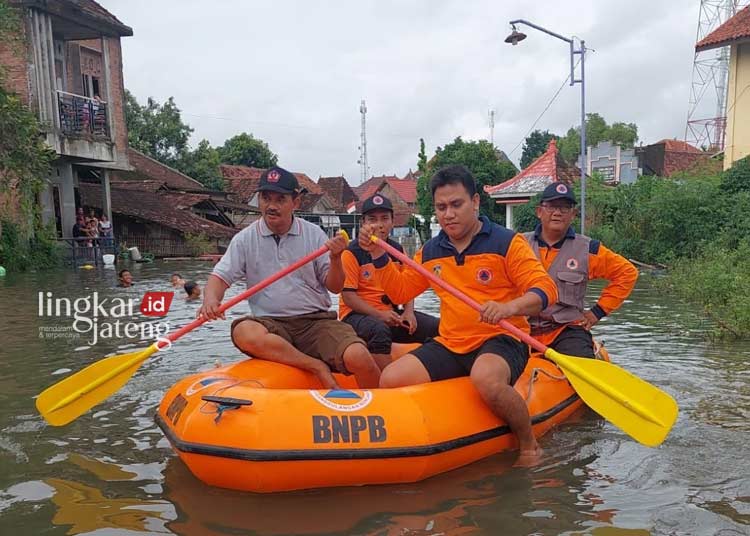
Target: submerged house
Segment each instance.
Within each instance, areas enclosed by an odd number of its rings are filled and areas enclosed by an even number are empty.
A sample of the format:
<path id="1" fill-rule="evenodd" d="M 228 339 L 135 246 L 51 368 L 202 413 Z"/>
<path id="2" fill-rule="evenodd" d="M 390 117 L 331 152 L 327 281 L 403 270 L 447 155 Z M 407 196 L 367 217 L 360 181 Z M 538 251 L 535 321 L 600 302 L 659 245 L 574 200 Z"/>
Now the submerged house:
<path id="1" fill-rule="evenodd" d="M 121 38 L 133 35 L 133 30 L 93 0 L 6 0 L 18 15 L 21 23 L 15 42 L 0 42 L 0 61 L 5 69 L 7 86 L 38 118 L 42 126 L 44 138 L 56 155 L 52 170 L 38 201 L 41 206 L 43 222 L 54 224 L 59 237 L 70 237 L 75 223 L 76 203 L 75 189 L 83 173 L 97 182 L 102 210 L 110 216 L 110 173 L 115 170 L 128 170 L 127 133 L 123 111 L 124 95 Z"/>

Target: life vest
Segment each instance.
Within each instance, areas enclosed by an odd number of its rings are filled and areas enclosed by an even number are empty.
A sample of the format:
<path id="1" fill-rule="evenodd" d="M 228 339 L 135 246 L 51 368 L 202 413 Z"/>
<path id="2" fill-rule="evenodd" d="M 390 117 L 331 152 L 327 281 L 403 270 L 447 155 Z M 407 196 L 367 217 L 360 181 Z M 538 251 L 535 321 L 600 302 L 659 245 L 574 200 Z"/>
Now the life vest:
<path id="1" fill-rule="evenodd" d="M 566 239 L 547 271 L 557 285 L 558 291 L 558 299 L 556 303 L 550 305 L 537 316 L 529 317 L 529 321 L 532 335 L 553 331 L 561 325 L 577 321 L 583 319 L 584 303 L 587 288 L 589 269 L 589 246 L 591 239 L 585 235 L 576 234 L 574 239 Z M 541 259 L 539 244 L 534 232 L 528 232 L 523 234 L 531 246 L 536 256 Z"/>

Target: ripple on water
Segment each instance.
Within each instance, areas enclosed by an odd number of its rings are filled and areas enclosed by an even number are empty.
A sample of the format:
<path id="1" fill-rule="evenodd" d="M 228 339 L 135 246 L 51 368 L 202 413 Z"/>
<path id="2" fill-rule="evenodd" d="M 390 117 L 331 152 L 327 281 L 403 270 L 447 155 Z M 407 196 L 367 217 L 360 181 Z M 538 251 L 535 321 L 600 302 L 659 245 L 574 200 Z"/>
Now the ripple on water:
<path id="1" fill-rule="evenodd" d="M 688 308 L 641 284 L 624 307 L 595 326 L 595 336 L 606 343 L 614 362 L 674 395 L 682 410 L 674 429 L 661 448 L 651 449 L 638 445 L 606 421 L 585 410 L 541 440 L 546 455 L 541 466 L 530 470 L 509 469 L 514 455 L 494 457 L 423 482 L 409 485 L 320 490 L 265 497 L 213 489 L 198 482 L 175 455 L 151 418 L 165 391 L 183 376 L 211 367 L 217 359 L 227 363 L 242 357 L 228 339 L 229 323 L 248 311 L 243 305 L 230 312 L 226 321 L 212 323 L 181 339 L 174 347 L 145 362 L 126 386 L 92 411 L 64 428 L 44 427 L 33 412 L 33 396 L 49 384 L 52 372 L 76 370 L 102 357 L 144 348 L 148 341 L 124 340 L 100 341 L 96 349 L 74 345 L 85 341 L 57 341 L 46 345 L 21 334 L 38 329 L 25 302 L 28 292 L 54 283 L 56 288 L 82 289 L 80 273 L 60 272 L 32 282 L 15 295 L 3 291 L 3 301 L 11 297 L 11 322 L 0 326 L 4 354 L 0 364 L 0 379 L 9 379 L 9 404 L 0 407 L 0 463 L 9 458 L 12 472 L 0 474 L 0 508 L 3 518 L 24 527 L 29 519 L 46 529 L 52 522 L 60 532 L 124 534 L 129 520 L 137 520 L 139 533 L 230 534 L 326 533 L 325 523 L 348 517 L 330 534 L 433 534 L 437 533 L 578 534 L 747 534 L 750 523 L 750 477 L 746 472 L 750 391 L 750 345 L 705 340 L 706 326 L 694 321 Z M 138 291 L 161 290 L 174 267 L 155 263 L 149 267 L 132 266 L 139 284 Z M 168 317 L 173 330 L 193 319 L 195 308 L 176 299 Z M 432 292 L 417 298 L 417 309 L 435 314 L 439 308 Z M 202 280 L 206 264 L 180 265 L 183 276 Z M 97 278 L 114 277 L 112 273 L 95 272 L 86 285 L 101 292 Z M 44 358 L 29 361 L 29 352 Z M 592 285 L 592 297 L 602 289 Z M 235 285 L 229 296 L 243 290 Z"/>

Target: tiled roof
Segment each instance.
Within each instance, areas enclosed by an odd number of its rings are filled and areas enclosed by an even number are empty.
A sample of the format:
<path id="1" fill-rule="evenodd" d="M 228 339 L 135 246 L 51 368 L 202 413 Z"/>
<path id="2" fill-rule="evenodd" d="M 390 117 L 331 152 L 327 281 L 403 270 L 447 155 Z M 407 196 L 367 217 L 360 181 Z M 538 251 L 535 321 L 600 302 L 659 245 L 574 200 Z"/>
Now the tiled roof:
<path id="1" fill-rule="evenodd" d="M 348 205 L 352 202 L 356 202 L 359 198 L 343 176 L 335 177 L 320 177 L 318 181 L 318 185 L 322 190 L 326 192 L 330 199 L 334 201 L 337 211 L 345 212 Z"/>
<path id="2" fill-rule="evenodd" d="M 134 178 L 143 178 L 151 180 L 156 180 L 164 182 L 169 188 L 177 190 L 205 190 L 205 187 L 198 181 L 142 153 L 128 146 L 127 152 L 129 162 L 135 171 L 130 173 L 116 172 L 113 176 L 127 179 Z"/>
<path id="3" fill-rule="evenodd" d="M 750 40 L 750 6 L 747 6 L 738 12 L 724 23 L 696 44 L 695 49 L 698 52 L 717 48 L 731 44 L 738 41 L 745 41 Z"/>
<path id="4" fill-rule="evenodd" d="M 354 187 L 353 189 L 355 193 L 360 200 L 364 200 L 374 194 L 380 187 L 386 176 L 380 176 L 378 177 L 374 176 L 359 185 Z"/>
<path id="5" fill-rule="evenodd" d="M 107 35 L 133 36 L 133 29 L 124 24 L 120 20 L 94 0 L 10 0 L 11 4 L 40 8 L 52 14 L 73 20 L 84 19 L 80 22 L 88 22 L 88 27 L 94 22 L 101 24 L 106 28 L 97 28 L 99 30 L 106 29 Z"/>
<path id="6" fill-rule="evenodd" d="M 665 144 L 665 151 L 670 152 L 702 153 L 701 150 L 691 145 L 686 142 L 681 140 L 671 139 L 663 139 L 655 144 Z"/>
<path id="7" fill-rule="evenodd" d="M 115 16 L 95 1 L 93 0 L 66 0 L 66 3 L 74 4 L 79 9 L 90 16 L 101 20 L 115 26 L 119 26 L 122 31 L 122 35 L 129 36 L 133 35 L 132 29 L 124 24 Z"/>
<path id="8" fill-rule="evenodd" d="M 402 180 L 414 180 L 414 181 L 418 180 L 422 173 L 419 171 L 413 172 L 410 168 L 408 172 L 405 176 L 404 176 Z"/>
<path id="9" fill-rule="evenodd" d="M 173 208 L 181 209 L 190 208 L 203 202 L 211 199 L 210 195 L 204 194 L 171 193 L 163 193 L 159 196 L 166 200 Z"/>
<path id="10" fill-rule="evenodd" d="M 238 203 L 248 204 L 257 190 L 259 185 L 260 177 L 263 173 L 262 169 L 243 166 L 227 165 L 220 165 L 220 172 L 224 180 L 226 190 L 232 193 Z"/>
<path id="11" fill-rule="evenodd" d="M 114 213 L 156 223 L 183 233 L 203 233 L 210 238 L 231 238 L 236 233 L 237 229 L 226 227 L 203 218 L 187 210 L 182 209 L 175 205 L 173 197 L 179 194 L 164 194 L 111 187 L 111 206 Z M 102 209 L 102 198 L 101 185 L 81 182 L 78 187 L 82 200 L 82 204 L 91 207 Z"/>
<path id="12" fill-rule="evenodd" d="M 400 179 L 395 176 L 387 176 L 383 175 L 378 177 L 374 176 L 353 189 L 361 201 L 377 193 L 382 187 L 383 183 L 389 184 L 394 191 L 399 195 L 404 203 L 415 203 L 417 199 L 417 180 L 408 178 Z"/>
<path id="13" fill-rule="evenodd" d="M 166 189 L 164 181 L 132 179 L 133 180 L 111 180 L 111 188 L 126 189 L 133 190 L 146 191 L 154 193 L 162 189 Z"/>
<path id="14" fill-rule="evenodd" d="M 417 197 L 417 180 L 405 179 L 390 179 L 386 182 L 397 192 L 404 202 L 409 203 L 416 203 Z"/>
<path id="15" fill-rule="evenodd" d="M 266 169 L 245 166 L 221 164 L 220 171 L 224 179 L 226 190 L 232 193 L 239 202 L 244 203 L 248 203 L 252 198 L 259 187 L 260 177 Z M 299 184 L 312 194 L 324 194 L 323 189 L 304 173 L 294 172 Z M 330 205 L 334 202 L 329 200 Z"/>
<path id="16" fill-rule="evenodd" d="M 324 199 L 329 200 L 324 193 L 306 193 L 301 200 L 300 206 L 298 210 L 301 212 L 311 212 L 315 205 L 320 201 Z"/>
<path id="17" fill-rule="evenodd" d="M 530 197 L 540 192 L 549 184 L 553 182 L 563 182 L 571 184 L 581 176 L 579 168 L 564 161 L 560 155 L 556 145 L 556 140 L 552 139 L 549 144 L 547 151 L 514 177 L 500 184 L 484 187 L 485 192 L 494 198 L 509 198 Z"/>

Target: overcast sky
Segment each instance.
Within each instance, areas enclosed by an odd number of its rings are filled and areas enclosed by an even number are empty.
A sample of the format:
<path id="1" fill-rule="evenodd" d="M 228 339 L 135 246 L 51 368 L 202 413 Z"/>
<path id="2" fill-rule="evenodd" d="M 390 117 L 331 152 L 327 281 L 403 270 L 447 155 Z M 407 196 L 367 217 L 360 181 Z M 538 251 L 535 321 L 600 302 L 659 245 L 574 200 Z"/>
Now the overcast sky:
<path id="1" fill-rule="evenodd" d="M 283 167 L 317 177 L 344 174 L 352 185 L 359 184 L 360 100 L 366 99 L 368 155 L 371 175 L 404 174 L 416 165 L 420 136 L 425 139 L 429 155 L 458 136 L 472 140 L 489 138 L 488 109 L 496 110 L 494 143 L 518 163 L 523 137 L 569 74 L 568 44 L 536 31 L 521 28 L 529 37 L 515 48 L 504 43 L 511 19 L 523 18 L 567 36 L 580 36 L 594 50 L 586 56 L 587 111 L 601 113 L 608 122 L 636 122 L 643 143 L 684 136 L 699 9 L 699 0 L 584 0 L 523 2 L 519 0 L 487 1 L 297 1 L 99 0 L 101 4 L 134 30 L 134 36 L 122 39 L 125 86 L 143 103 L 149 95 L 161 102 L 173 95 L 186 120 L 194 129 L 192 145 L 205 138 L 215 145 L 244 130 L 267 142 Z M 536 127 L 562 133 L 580 121 L 580 86 L 566 86 Z"/>

